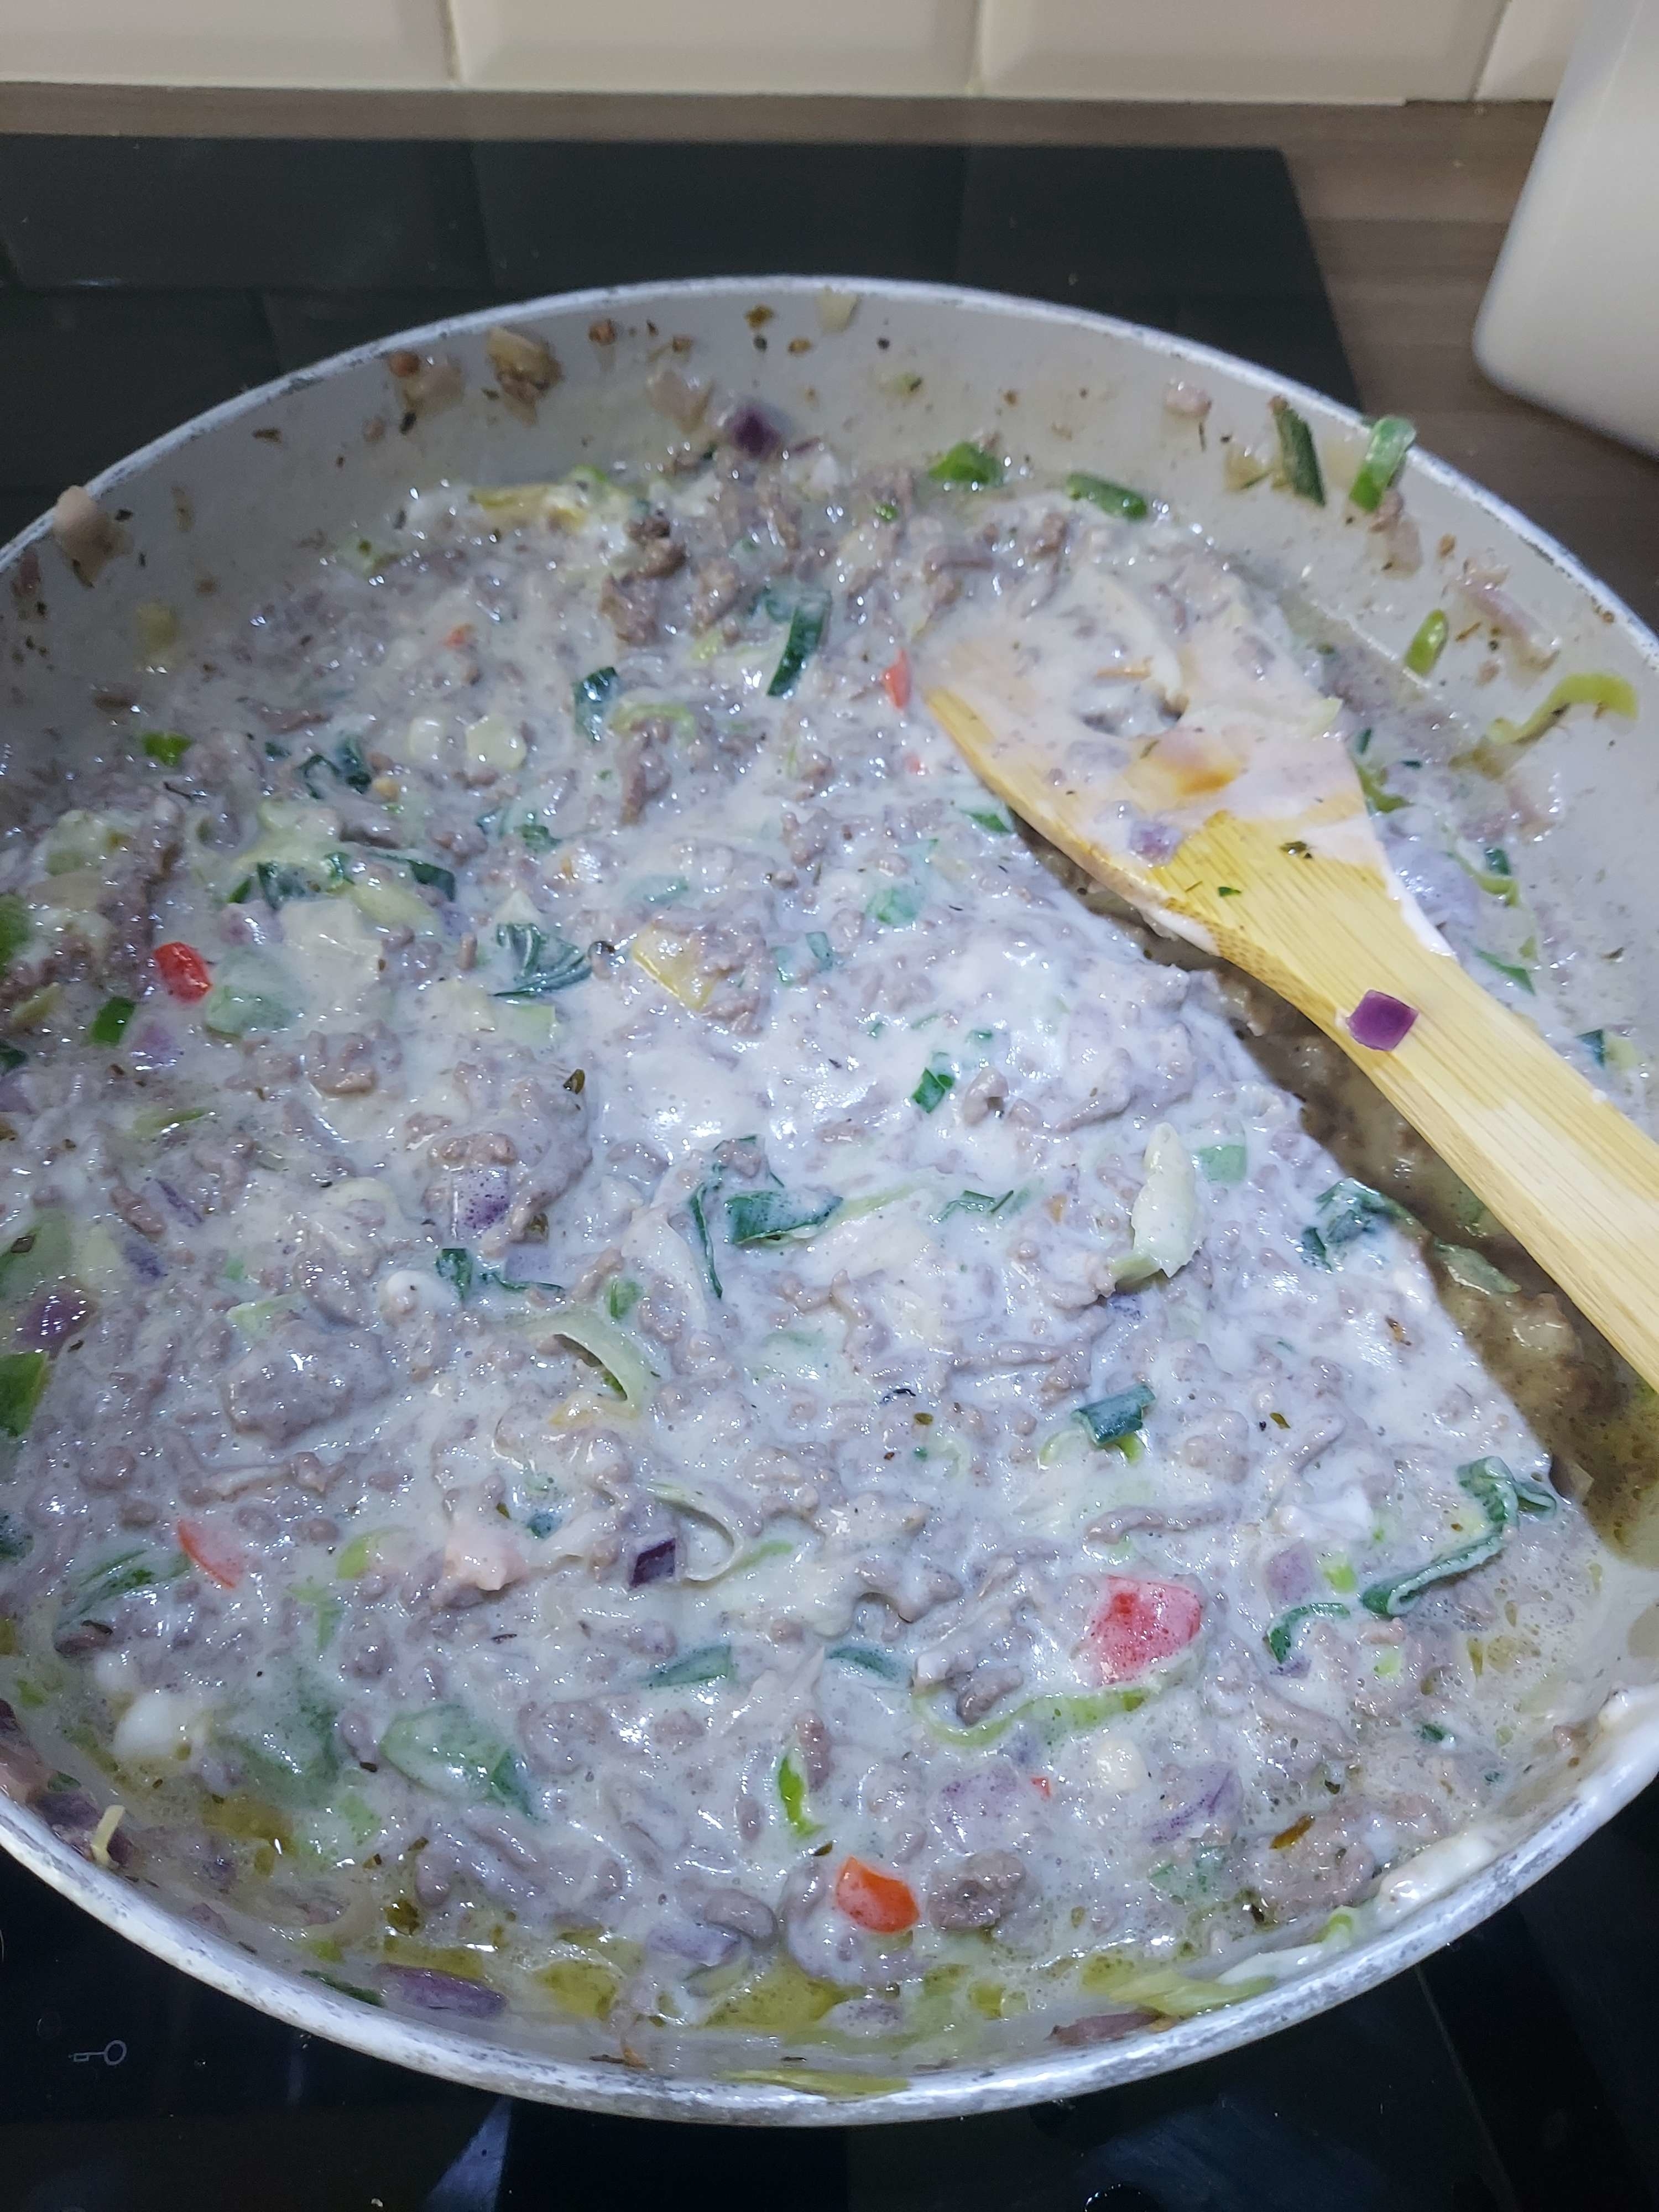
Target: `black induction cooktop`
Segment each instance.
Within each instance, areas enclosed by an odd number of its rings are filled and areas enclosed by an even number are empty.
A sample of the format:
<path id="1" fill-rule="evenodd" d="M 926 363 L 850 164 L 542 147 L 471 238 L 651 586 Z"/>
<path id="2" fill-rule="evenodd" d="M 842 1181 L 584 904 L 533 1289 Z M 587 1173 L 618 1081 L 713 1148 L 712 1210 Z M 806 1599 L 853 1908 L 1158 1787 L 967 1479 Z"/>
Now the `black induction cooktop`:
<path id="1" fill-rule="evenodd" d="M 350 346 L 452 313 L 585 285 L 703 275 L 819 272 L 952 282 L 1055 300 L 1142 321 L 1226 348 L 1352 402 L 1356 392 L 1283 158 L 1275 150 L 840 144 L 251 141 L 0 137 L 0 541 L 48 507 L 58 492 L 218 400 Z"/>
<path id="2" fill-rule="evenodd" d="M 1524 1899 L 1419 1971 L 1271 2041 L 1156 2081 L 1020 2112 L 897 2130 L 719 2130 L 564 2113 L 456 2088 L 335 2049 L 202 1989 L 105 1930 L 0 1857 L 0 2212 L 1635 2212 L 1659 2198 L 1659 1793 L 1650 1792 Z M 951 281 L 1070 302 L 1204 339 L 1352 402 L 1357 393 L 1286 168 L 1273 150 L 779 144 L 370 143 L 0 138 L 0 538 L 46 508 L 59 489 L 212 403 L 337 350 L 451 313 L 585 284 L 705 274 L 818 271 Z"/>

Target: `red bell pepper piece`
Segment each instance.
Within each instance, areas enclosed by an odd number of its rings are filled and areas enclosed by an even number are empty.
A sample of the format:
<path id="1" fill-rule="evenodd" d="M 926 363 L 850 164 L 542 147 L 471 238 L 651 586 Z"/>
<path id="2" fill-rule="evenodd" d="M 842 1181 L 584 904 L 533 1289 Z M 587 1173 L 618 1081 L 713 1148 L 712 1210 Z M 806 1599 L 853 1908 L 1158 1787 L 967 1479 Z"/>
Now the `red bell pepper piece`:
<path id="1" fill-rule="evenodd" d="M 1203 1603 L 1199 1595 L 1185 1585 L 1145 1577 L 1110 1575 L 1103 1581 L 1101 1595 L 1084 1633 L 1084 1648 L 1101 1681 L 1109 1684 L 1129 1680 L 1180 1652 L 1196 1638 L 1203 1620 Z"/>
<path id="2" fill-rule="evenodd" d="M 156 947 L 154 957 L 164 986 L 171 995 L 183 1001 L 193 1001 L 205 995 L 212 988 L 210 974 L 205 961 L 195 948 L 181 941 L 171 941 Z"/>
<path id="3" fill-rule="evenodd" d="M 857 1858 L 849 1856 L 841 1866 L 835 1886 L 835 1902 L 839 1909 L 859 1925 L 874 1933 L 895 1934 L 915 1925 L 921 1915 L 915 1893 L 903 1879 L 885 1874 Z"/>

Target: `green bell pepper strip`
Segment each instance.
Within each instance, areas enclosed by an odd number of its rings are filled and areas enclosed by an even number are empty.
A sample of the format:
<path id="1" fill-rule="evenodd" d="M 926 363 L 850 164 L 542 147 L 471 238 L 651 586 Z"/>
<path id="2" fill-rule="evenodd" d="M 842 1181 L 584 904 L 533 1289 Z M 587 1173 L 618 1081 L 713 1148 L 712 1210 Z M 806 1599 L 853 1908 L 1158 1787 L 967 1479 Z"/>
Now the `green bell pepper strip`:
<path id="1" fill-rule="evenodd" d="M 1413 425 L 1405 417 L 1385 416 L 1374 423 L 1364 457 L 1350 488 L 1349 501 L 1365 512 L 1375 512 L 1398 474 L 1416 437 Z"/>

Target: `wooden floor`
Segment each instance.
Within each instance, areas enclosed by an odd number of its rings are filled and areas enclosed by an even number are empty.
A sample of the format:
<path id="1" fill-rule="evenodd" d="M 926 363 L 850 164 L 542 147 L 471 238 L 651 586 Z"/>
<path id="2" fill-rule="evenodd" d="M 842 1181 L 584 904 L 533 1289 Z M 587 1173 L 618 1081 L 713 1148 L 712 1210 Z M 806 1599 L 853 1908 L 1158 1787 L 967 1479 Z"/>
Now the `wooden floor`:
<path id="1" fill-rule="evenodd" d="M 1542 106 L 1422 104 L 1382 107 L 523 94 L 362 94 L 0 86 L 0 131 L 277 136 L 670 137 L 1279 145 L 1296 179 L 1366 407 L 1409 415 L 1425 443 L 1550 529 L 1654 625 L 1659 628 L 1659 464 L 1498 392 L 1477 370 L 1469 345 L 1474 319 L 1547 112 Z"/>

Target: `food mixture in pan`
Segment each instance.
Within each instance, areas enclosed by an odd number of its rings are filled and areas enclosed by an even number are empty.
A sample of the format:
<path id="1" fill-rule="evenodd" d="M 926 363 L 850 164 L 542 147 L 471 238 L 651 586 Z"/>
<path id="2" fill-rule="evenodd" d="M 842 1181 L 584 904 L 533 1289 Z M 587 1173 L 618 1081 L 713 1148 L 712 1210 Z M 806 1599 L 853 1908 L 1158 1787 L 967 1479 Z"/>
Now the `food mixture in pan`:
<path id="1" fill-rule="evenodd" d="M 1211 963 L 1161 945 L 1030 842 L 960 763 L 912 686 L 911 653 L 991 602 L 1024 616 L 1067 711 L 1116 750 L 1257 699 L 1353 747 L 1395 862 L 1459 951 L 1634 1096 L 1635 1049 L 1612 1027 L 1573 1042 L 1506 786 L 1451 759 L 1468 736 L 1272 602 L 1156 501 L 1092 475 L 1048 483 L 969 444 L 927 469 L 869 471 L 658 381 L 692 429 L 665 465 L 505 489 L 434 488 L 198 649 L 104 708 L 46 811 L 0 848 L 4 1025 L 0 1225 L 0 1782 L 99 1859 L 163 1875 L 211 1926 L 276 1925 L 299 1966 L 369 2002 L 459 2015 L 576 2014 L 625 2051 L 655 2025 L 749 2028 L 871 2049 L 1024 2013 L 1073 2042 L 1184 2015 L 1261 1986 L 1287 1945 L 1340 1945 L 1382 1875 L 1570 1756 L 1607 1681 L 1583 1647 L 1608 1559 L 1553 1468 L 1542 1420 L 1581 1363 L 1560 1304 L 1322 1042 Z M 1450 615 L 1466 653 L 1525 647 L 1506 600 L 1476 574 Z"/>

